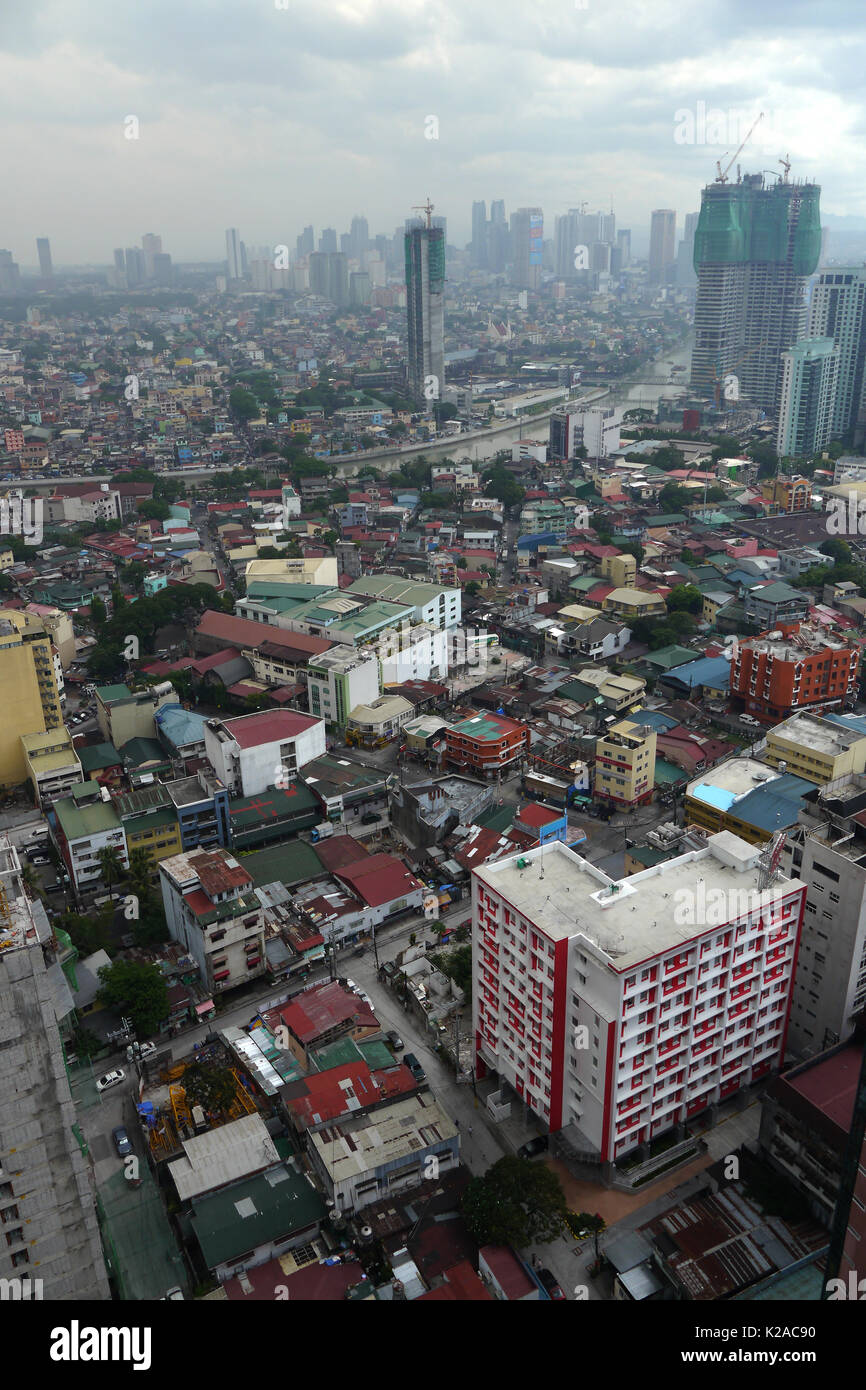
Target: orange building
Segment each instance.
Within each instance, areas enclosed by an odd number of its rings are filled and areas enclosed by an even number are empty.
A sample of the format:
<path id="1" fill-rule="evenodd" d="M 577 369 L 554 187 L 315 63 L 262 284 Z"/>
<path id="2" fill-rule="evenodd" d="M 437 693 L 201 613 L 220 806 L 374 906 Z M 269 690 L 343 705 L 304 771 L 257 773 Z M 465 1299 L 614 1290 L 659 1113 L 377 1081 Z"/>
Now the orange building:
<path id="1" fill-rule="evenodd" d="M 488 777 L 507 769 L 511 771 L 528 750 L 530 738 L 529 729 L 522 723 L 496 714 L 477 712 L 447 730 L 444 763 L 465 772 Z"/>
<path id="2" fill-rule="evenodd" d="M 792 624 L 772 633 L 741 641 L 731 665 L 731 695 L 742 701 L 746 712 L 768 724 L 775 724 L 800 710 L 821 708 L 841 710 L 856 692 L 861 650 L 852 643 L 826 636 L 820 629 L 806 624 Z"/>
<path id="3" fill-rule="evenodd" d="M 802 476 L 777 475 L 761 483 L 762 499 L 769 515 L 775 515 L 809 511 L 811 505 L 812 485 L 809 478 Z"/>

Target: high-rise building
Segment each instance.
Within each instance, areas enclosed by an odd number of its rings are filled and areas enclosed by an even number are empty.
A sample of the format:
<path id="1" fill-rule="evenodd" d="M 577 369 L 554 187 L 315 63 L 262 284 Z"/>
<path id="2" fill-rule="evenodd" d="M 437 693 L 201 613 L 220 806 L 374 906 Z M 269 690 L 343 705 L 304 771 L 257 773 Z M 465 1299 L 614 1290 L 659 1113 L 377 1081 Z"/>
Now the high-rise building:
<path id="1" fill-rule="evenodd" d="M 445 382 L 444 337 L 445 234 L 441 228 L 425 225 L 417 218 L 404 236 L 408 340 L 408 380 L 410 388 L 419 399 L 424 398 L 431 406 L 435 399 L 441 400 Z"/>
<path id="2" fill-rule="evenodd" d="M 0 787 L 23 783 L 28 776 L 21 735 L 60 729 L 62 722 L 60 699 L 52 644 L 44 622 L 38 617 L 16 610 L 0 609 L 0 688 L 3 692 L 4 717 L 0 729 Z"/>
<path id="3" fill-rule="evenodd" d="M 678 243 L 675 280 L 678 287 L 685 288 L 695 288 L 697 284 L 697 278 L 694 268 L 694 239 L 699 217 L 699 213 L 688 213 L 685 218 L 683 239 Z"/>
<path id="4" fill-rule="evenodd" d="M 143 283 L 146 277 L 144 252 L 139 248 L 127 248 L 125 253 L 126 273 L 127 284 L 129 288 L 133 288 Z"/>
<path id="5" fill-rule="evenodd" d="M 343 233 L 340 237 L 340 254 L 345 255 L 348 259 L 352 254 L 352 238 L 351 233 Z"/>
<path id="6" fill-rule="evenodd" d="M 304 228 L 303 233 L 297 237 L 296 241 L 297 253 L 297 258 L 308 256 L 314 252 L 314 230 L 312 226 L 308 226 Z"/>
<path id="7" fill-rule="evenodd" d="M 652 211 L 650 238 L 649 261 L 649 283 L 654 284 L 664 284 L 668 281 L 671 269 L 675 262 L 676 211 L 667 209 Z"/>
<path id="8" fill-rule="evenodd" d="M 349 301 L 349 287 L 347 257 L 341 253 L 330 253 L 314 252 L 309 256 L 310 280 L 310 290 L 330 300 L 338 307 L 345 307 Z"/>
<path id="9" fill-rule="evenodd" d="M 474 201 L 472 205 L 472 235 L 470 251 L 471 265 L 476 268 L 487 268 L 487 214 L 485 201 Z"/>
<path id="10" fill-rule="evenodd" d="M 153 256 L 153 278 L 156 285 L 167 287 L 171 286 L 173 282 L 173 268 L 171 254 L 158 252 Z"/>
<path id="11" fill-rule="evenodd" d="M 524 207 L 511 214 L 511 283 L 517 288 L 536 290 L 540 287 L 543 253 L 543 209 L 536 207 Z"/>
<path id="12" fill-rule="evenodd" d="M 801 457 L 827 448 L 833 436 L 833 423 L 838 384 L 839 352 L 832 337 L 810 337 L 801 340 L 782 353 L 782 379 L 776 440 L 776 451 L 780 457 Z"/>
<path id="13" fill-rule="evenodd" d="M 554 273 L 559 278 L 572 281 L 580 276 L 580 272 L 589 269 L 589 253 L 586 247 L 586 265 L 581 265 L 583 258 L 580 252 L 581 215 L 578 209 L 570 209 L 567 213 L 556 217 L 554 223 Z"/>
<path id="14" fill-rule="evenodd" d="M 366 271 L 351 272 L 349 279 L 349 303 L 353 306 L 359 307 L 369 305 L 371 301 L 372 286 L 370 273 Z"/>
<path id="15" fill-rule="evenodd" d="M 61 948 L 38 897 L 29 898 L 23 884 L 18 853 L 4 833 L 0 837 L 0 1057 L 0 1220 L 5 1238 L 0 1249 L 0 1272 L 5 1296 L 58 1301 L 109 1300 L 110 1292 L 102 1253 L 90 1167 L 75 1129 L 74 1108 L 57 1019 L 64 990 L 71 1013 L 73 1002 L 59 963 Z"/>
<path id="16" fill-rule="evenodd" d="M 621 264 L 623 269 L 627 268 L 630 263 L 631 255 L 630 229 L 620 229 L 617 233 L 617 245 L 620 250 L 621 256 Z"/>
<path id="17" fill-rule="evenodd" d="M 242 275 L 239 234 L 236 228 L 226 229 L 225 237 L 226 243 L 227 277 L 230 282 L 240 280 Z"/>
<path id="18" fill-rule="evenodd" d="M 162 240 L 160 235 L 149 233 L 142 236 L 142 248 L 144 259 L 145 279 L 154 279 L 154 257 L 162 252 Z"/>
<path id="19" fill-rule="evenodd" d="M 781 390 L 782 353 L 806 335 L 805 285 L 818 263 L 821 236 L 818 185 L 781 181 L 765 188 L 763 175 L 746 175 L 736 184 L 713 183 L 704 188 L 695 242 L 694 264 L 698 279 L 695 313 L 695 335 L 690 382 L 692 389 L 710 395 L 729 374 L 737 377 L 739 398 L 775 414 Z"/>
<path id="20" fill-rule="evenodd" d="M 506 220 L 505 204 L 504 200 L 492 200 L 490 207 L 490 220 L 492 224 L 506 225 Z"/>
<path id="21" fill-rule="evenodd" d="M 857 429 L 864 407 L 864 362 L 866 358 L 866 267 L 845 266 L 821 271 L 812 287 L 808 318 L 808 337 L 831 337 L 838 350 L 838 378 L 830 437 L 839 439 Z"/>
<path id="22" fill-rule="evenodd" d="M 41 279 L 47 282 L 52 280 L 53 276 L 53 270 L 50 246 L 50 242 L 48 238 L 37 238 L 36 244 L 38 256 L 40 275 Z"/>
<path id="23" fill-rule="evenodd" d="M 337 253 L 338 249 L 336 229 L 330 228 L 324 228 L 320 234 L 318 250 L 322 254 Z"/>
<path id="24" fill-rule="evenodd" d="M 789 1046 L 794 1056 L 809 1058 L 829 1046 L 846 1041 L 854 1032 L 856 1018 L 866 1005 L 866 832 L 859 822 L 862 777 L 842 778 L 819 790 L 816 802 L 802 801 L 797 824 L 789 831 L 780 861 L 786 873 L 794 873 L 807 884 L 805 915 L 793 991 Z M 833 717 L 828 731 L 831 736 L 844 728 L 844 717 Z"/>
<path id="25" fill-rule="evenodd" d="M 350 227 L 351 250 L 349 254 L 355 259 L 360 260 L 363 253 L 369 245 L 369 227 L 366 217 L 355 215 L 352 220 Z"/>
<path id="26" fill-rule="evenodd" d="M 781 1065 L 806 887 L 799 880 L 779 879 L 765 852 L 727 831 L 708 837 L 707 845 L 616 882 L 558 841 L 481 866 L 473 871 L 473 1022 L 478 1076 L 493 1070 L 553 1132 L 564 1128 L 574 1147 L 605 1165 L 710 1109 Z"/>
<path id="27" fill-rule="evenodd" d="M 11 251 L 5 250 L 0 250 L 0 292 L 14 292 L 20 288 L 20 267 L 14 262 Z"/>
<path id="28" fill-rule="evenodd" d="M 125 265 L 124 252 L 123 248 L 116 248 L 113 252 L 113 260 L 115 270 L 120 273 L 125 274 Z"/>

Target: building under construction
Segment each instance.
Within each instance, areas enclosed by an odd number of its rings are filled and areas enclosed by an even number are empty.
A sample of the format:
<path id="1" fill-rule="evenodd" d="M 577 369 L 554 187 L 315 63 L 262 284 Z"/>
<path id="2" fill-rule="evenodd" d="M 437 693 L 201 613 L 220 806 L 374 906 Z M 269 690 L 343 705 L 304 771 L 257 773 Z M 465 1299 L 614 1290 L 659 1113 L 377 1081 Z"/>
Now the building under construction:
<path id="1" fill-rule="evenodd" d="M 764 410 L 775 412 L 780 398 L 782 364 L 781 353 L 806 335 L 805 285 L 818 265 L 821 243 L 818 185 L 787 179 L 787 163 L 782 177 L 766 187 L 763 174 L 746 175 L 729 184 L 723 175 L 703 189 L 700 215 L 694 241 L 694 266 L 698 279 L 690 385 L 694 391 L 736 404 L 741 398 Z"/>

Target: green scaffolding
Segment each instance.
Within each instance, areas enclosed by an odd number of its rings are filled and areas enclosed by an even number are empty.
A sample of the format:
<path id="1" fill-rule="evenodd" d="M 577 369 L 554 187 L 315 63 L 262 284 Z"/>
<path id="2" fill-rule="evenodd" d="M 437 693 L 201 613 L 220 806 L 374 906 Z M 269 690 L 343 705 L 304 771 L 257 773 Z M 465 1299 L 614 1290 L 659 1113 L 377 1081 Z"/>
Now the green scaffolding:
<path id="1" fill-rule="evenodd" d="M 139 1161 L 138 1173 L 142 1183 L 137 1186 L 125 1176 L 125 1168 L 119 1170 L 98 1188 L 97 1206 L 106 1258 L 122 1299 L 128 1301 L 153 1301 L 161 1299 L 170 1287 L 187 1284 L 184 1262 L 162 1203 L 157 1185 L 145 1162 Z"/>
<path id="2" fill-rule="evenodd" d="M 694 241 L 694 267 L 697 273 L 703 264 L 736 265 L 751 263 L 786 263 L 790 257 L 793 272 L 807 277 L 817 268 L 821 245 L 820 211 L 819 207 L 820 189 L 815 185 L 777 183 L 765 189 L 759 179 L 749 180 L 735 184 L 711 184 L 703 190 L 701 210 Z"/>

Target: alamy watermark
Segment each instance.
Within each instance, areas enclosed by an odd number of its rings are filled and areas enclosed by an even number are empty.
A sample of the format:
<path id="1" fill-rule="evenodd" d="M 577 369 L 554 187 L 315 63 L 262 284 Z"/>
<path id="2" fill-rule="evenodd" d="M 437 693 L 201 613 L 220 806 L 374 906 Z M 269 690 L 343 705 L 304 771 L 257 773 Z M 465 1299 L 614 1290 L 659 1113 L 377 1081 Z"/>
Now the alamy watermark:
<path id="1" fill-rule="evenodd" d="M 26 545 L 39 545 L 43 538 L 43 520 L 44 504 L 42 499 L 38 497 L 25 498 L 18 496 L 0 498 L 0 535 L 15 535 L 23 537 Z"/>
<path id="2" fill-rule="evenodd" d="M 674 900 L 673 920 L 676 925 L 702 926 L 719 926 L 764 910 L 770 910 L 778 903 L 778 897 L 770 890 L 760 892 L 754 889 L 708 889 L 702 879 L 692 888 L 682 888 L 675 891 Z"/>

